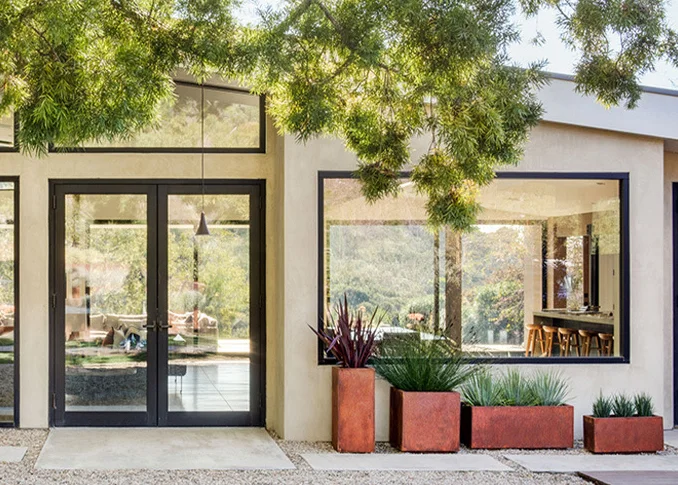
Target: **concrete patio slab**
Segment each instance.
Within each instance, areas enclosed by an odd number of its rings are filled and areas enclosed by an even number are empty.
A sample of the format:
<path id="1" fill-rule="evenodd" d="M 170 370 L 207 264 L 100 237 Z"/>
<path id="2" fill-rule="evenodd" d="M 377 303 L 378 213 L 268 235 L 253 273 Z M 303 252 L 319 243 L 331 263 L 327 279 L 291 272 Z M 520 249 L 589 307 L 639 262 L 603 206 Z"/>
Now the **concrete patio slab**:
<path id="1" fill-rule="evenodd" d="M 512 471 L 512 469 L 487 455 L 453 454 L 379 454 L 307 453 L 301 455 L 314 470 L 352 471 L 499 471 Z"/>
<path id="2" fill-rule="evenodd" d="M 544 455 L 540 454 L 520 455 L 506 454 L 504 457 L 519 464 L 531 471 L 540 472 L 577 472 L 600 471 L 678 471 L 678 455 Z"/>
<path id="3" fill-rule="evenodd" d="M 664 440 L 667 445 L 678 448 L 678 429 L 673 429 L 671 430 L 665 430 L 664 433 Z"/>
<path id="4" fill-rule="evenodd" d="M 0 462 L 4 463 L 11 462 L 20 462 L 24 456 L 27 451 L 27 447 L 11 446 L 0 446 Z"/>
<path id="5" fill-rule="evenodd" d="M 639 471 L 615 472 L 610 471 L 606 472 L 580 472 L 578 475 L 598 485 L 675 485 L 678 481 L 678 472 L 664 471 Z"/>
<path id="6" fill-rule="evenodd" d="M 166 470 L 206 469 L 216 470 L 237 469 L 292 469 L 296 468 L 263 428 L 61 428 L 51 430 L 36 464 L 36 468 L 51 469 L 81 469 L 102 470 L 143 469 Z"/>

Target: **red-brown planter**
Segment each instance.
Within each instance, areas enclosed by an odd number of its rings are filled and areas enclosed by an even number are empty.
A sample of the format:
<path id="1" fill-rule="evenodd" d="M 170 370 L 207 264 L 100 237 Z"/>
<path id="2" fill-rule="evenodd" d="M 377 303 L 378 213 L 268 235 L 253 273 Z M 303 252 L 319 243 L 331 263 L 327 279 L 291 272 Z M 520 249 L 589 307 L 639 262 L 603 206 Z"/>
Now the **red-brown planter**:
<path id="1" fill-rule="evenodd" d="M 574 407 L 567 405 L 557 406 L 462 406 L 461 429 L 461 438 L 463 443 L 470 448 L 479 449 L 505 449 L 509 448 L 522 449 L 562 449 L 574 447 Z"/>
<path id="2" fill-rule="evenodd" d="M 584 416 L 584 447 L 592 453 L 641 453 L 661 451 L 664 447 L 663 419 L 661 416 L 633 417 L 618 417 L 598 418 L 591 416 Z"/>
<path id="3" fill-rule="evenodd" d="M 345 368 L 333 367 L 332 372 L 332 445 L 338 452 L 369 453 L 374 451 L 375 443 L 375 371 L 371 368 Z"/>
<path id="4" fill-rule="evenodd" d="M 455 392 L 407 392 L 391 387 L 390 402 L 390 444 L 401 451 L 414 452 L 455 452 L 459 450 L 460 410 L 460 395 Z"/>

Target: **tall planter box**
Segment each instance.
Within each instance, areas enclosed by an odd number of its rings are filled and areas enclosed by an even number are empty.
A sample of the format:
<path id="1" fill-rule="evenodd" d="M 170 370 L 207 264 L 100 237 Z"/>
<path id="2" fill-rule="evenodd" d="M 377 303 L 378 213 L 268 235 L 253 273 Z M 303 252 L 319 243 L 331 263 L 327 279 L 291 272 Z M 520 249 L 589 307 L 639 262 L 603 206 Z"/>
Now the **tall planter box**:
<path id="1" fill-rule="evenodd" d="M 390 444 L 401 451 L 412 452 L 455 452 L 459 450 L 460 444 L 459 436 L 460 428 L 460 395 L 456 392 L 408 392 L 391 387 L 390 398 Z"/>
<path id="2" fill-rule="evenodd" d="M 367 453 L 373 452 L 375 447 L 375 371 L 371 368 L 345 368 L 333 367 L 332 372 L 332 445 L 338 452 Z"/>
<path id="3" fill-rule="evenodd" d="M 661 416 L 633 417 L 618 417 L 598 418 L 591 416 L 584 416 L 584 447 L 592 453 L 643 453 L 661 451 L 664 447 L 663 419 Z"/>
<path id="4" fill-rule="evenodd" d="M 462 406 L 461 437 L 464 444 L 470 448 L 477 449 L 505 449 L 509 448 L 522 449 L 562 449 L 574 447 L 574 407 L 567 405 L 560 406 Z"/>

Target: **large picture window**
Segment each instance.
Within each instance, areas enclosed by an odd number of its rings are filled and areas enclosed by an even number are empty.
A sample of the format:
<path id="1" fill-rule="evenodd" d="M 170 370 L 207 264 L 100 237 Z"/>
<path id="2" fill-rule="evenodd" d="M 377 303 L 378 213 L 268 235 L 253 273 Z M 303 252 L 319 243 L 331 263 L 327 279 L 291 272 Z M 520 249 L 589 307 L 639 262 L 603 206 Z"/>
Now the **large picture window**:
<path id="1" fill-rule="evenodd" d="M 489 185 L 481 189 L 478 201 L 482 208 L 475 226 L 464 234 L 443 228 L 434 232 L 426 225 L 425 201 L 405 175 L 400 181 L 401 195 L 369 205 L 361 195 L 359 182 L 347 174 L 328 173 L 320 173 L 321 209 L 321 281 L 319 308 L 321 319 L 345 293 L 351 306 L 370 312 L 378 308 L 386 314 L 381 333 L 405 333 L 424 339 L 444 335 L 459 343 L 463 351 L 476 358 L 564 360 L 593 359 L 615 362 L 628 358 L 626 282 L 626 176 L 617 174 L 569 175 L 553 174 L 501 174 Z"/>
<path id="2" fill-rule="evenodd" d="M 210 152 L 265 152 L 265 120 L 264 107 L 262 98 L 245 91 L 206 85 L 204 90 L 205 124 L 205 151 Z M 155 127 L 150 128 L 129 139 L 110 141 L 101 141 L 95 144 L 87 144 L 83 147 L 88 151 L 156 151 L 169 152 L 178 151 L 199 152 L 201 147 L 201 86 L 195 84 L 180 82 L 175 82 L 175 98 L 166 102 L 161 108 L 160 119 Z"/>

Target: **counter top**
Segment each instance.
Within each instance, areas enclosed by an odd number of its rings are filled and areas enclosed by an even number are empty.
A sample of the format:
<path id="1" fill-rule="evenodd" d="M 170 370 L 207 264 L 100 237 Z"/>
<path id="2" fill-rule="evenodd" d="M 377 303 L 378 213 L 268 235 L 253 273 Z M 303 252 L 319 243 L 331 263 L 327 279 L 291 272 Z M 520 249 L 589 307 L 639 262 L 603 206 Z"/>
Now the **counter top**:
<path id="1" fill-rule="evenodd" d="M 536 311 L 532 314 L 537 317 L 564 320 L 574 321 L 597 324 L 610 325 L 614 325 L 614 317 L 604 314 L 571 312 L 565 311 Z"/>

